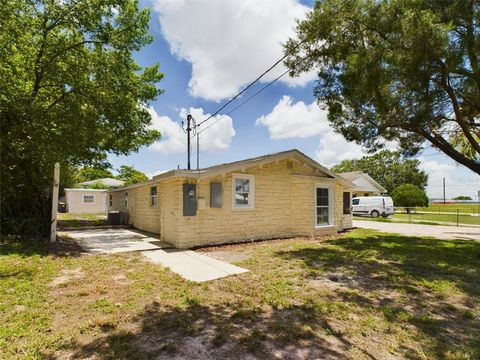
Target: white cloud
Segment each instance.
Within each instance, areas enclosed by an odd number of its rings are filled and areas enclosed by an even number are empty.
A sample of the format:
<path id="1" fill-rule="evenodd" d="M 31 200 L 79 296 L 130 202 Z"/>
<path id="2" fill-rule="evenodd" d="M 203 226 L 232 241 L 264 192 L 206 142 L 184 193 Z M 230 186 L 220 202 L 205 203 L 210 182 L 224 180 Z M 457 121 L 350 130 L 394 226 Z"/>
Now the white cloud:
<path id="1" fill-rule="evenodd" d="M 477 198 L 477 191 L 480 190 L 480 176 L 461 165 L 457 164 L 452 160 L 439 152 L 439 159 L 432 159 L 425 156 L 419 156 L 417 160 L 420 160 L 420 168 L 424 170 L 429 176 L 427 191 L 428 196 L 432 198 L 443 198 L 443 180 L 445 177 L 446 189 L 446 198 L 448 199 L 462 195 L 467 195 L 475 199 Z"/>
<path id="2" fill-rule="evenodd" d="M 273 109 L 271 113 L 260 117 L 256 120 L 256 124 L 266 126 L 272 139 L 303 138 L 320 135 L 319 145 L 318 149 L 315 153 L 318 160 L 322 165 L 329 167 L 334 165 L 346 159 L 358 158 L 365 155 L 361 147 L 355 143 L 346 141 L 341 134 L 335 133 L 333 129 L 329 124 L 327 118 L 327 111 L 320 108 L 317 103 L 307 104 L 301 101 L 293 103 L 292 98 L 284 95 Z"/>
<path id="3" fill-rule="evenodd" d="M 323 133 L 328 130 L 329 126 L 327 120 L 327 112 L 321 110 L 315 102 L 307 106 L 304 102 L 300 101 L 292 105 L 292 97 L 284 95 L 282 98 L 268 115 L 261 116 L 256 120 L 256 124 L 266 126 L 270 133 L 271 139 L 281 139 L 297 137 L 302 138 L 309 137 Z"/>
<path id="4" fill-rule="evenodd" d="M 172 53 L 192 64 L 192 74 L 189 84 L 190 93 L 194 96 L 216 101 L 230 97 L 283 56 L 282 43 L 294 35 L 295 19 L 302 19 L 310 8 L 299 3 L 295 0 L 260 1 L 250 0 L 210 1 L 156 0 L 154 9 L 158 12 L 163 35 L 168 42 Z M 281 81 L 291 86 L 302 86 L 316 77 L 313 71 L 297 78 L 283 77 Z M 279 64 L 276 69 L 268 74 L 263 81 L 269 81 L 285 71 L 284 64 Z"/>
<path id="5" fill-rule="evenodd" d="M 151 145 L 152 149 L 163 154 L 180 153 L 186 152 L 187 144 L 186 135 L 183 130 L 180 123 L 174 121 L 167 116 L 161 116 L 152 108 L 147 109 L 152 117 L 152 123 L 151 128 L 160 131 L 162 136 L 161 140 Z M 220 118 L 222 119 L 216 123 L 200 135 L 200 145 L 201 151 L 211 151 L 227 149 L 230 145 L 232 139 L 235 134 L 233 126 L 233 121 L 231 117 L 223 115 L 217 115 L 208 122 L 205 126 L 213 123 Z M 209 116 L 211 114 L 205 114 L 202 108 L 190 108 L 189 110 L 185 109 L 180 109 L 179 116 L 184 119 L 188 113 L 192 115 L 194 119 L 201 120 Z M 192 138 L 192 147 L 196 146 L 196 137 Z"/>

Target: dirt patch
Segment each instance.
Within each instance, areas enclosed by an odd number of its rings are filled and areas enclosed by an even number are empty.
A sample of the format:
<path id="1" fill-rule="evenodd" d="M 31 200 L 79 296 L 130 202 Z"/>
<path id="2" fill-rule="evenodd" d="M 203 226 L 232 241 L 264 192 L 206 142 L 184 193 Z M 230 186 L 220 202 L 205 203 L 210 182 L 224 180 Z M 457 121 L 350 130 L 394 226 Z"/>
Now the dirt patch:
<path id="1" fill-rule="evenodd" d="M 76 268 L 74 269 L 66 269 L 61 272 L 62 275 L 54 278 L 49 284 L 50 287 L 55 287 L 63 285 L 74 280 L 80 279 L 84 277 L 85 275 L 82 269 L 80 268 Z"/>

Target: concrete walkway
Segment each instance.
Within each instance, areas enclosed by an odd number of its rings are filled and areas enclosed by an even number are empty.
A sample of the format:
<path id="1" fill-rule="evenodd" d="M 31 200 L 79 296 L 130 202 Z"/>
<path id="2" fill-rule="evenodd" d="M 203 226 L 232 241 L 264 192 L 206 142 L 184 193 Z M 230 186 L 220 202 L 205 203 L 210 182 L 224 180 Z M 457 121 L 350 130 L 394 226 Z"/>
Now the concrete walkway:
<path id="1" fill-rule="evenodd" d="M 59 236 L 67 236 L 73 239 L 83 248 L 88 252 L 100 254 L 108 254 L 135 251 L 142 251 L 142 254 L 150 261 L 161 266 L 170 268 L 174 272 L 186 279 L 191 281 L 202 282 L 222 278 L 228 276 L 247 272 L 247 270 L 225 262 L 191 251 L 174 249 L 172 245 L 161 241 L 156 238 L 140 232 L 129 229 L 111 229 L 99 228 L 97 229 L 82 229 L 60 232 Z"/>
<path id="2" fill-rule="evenodd" d="M 59 232 L 59 236 L 67 236 L 73 239 L 83 248 L 87 251 L 93 253 L 99 253 L 103 254 L 136 251 L 153 250 L 160 249 L 164 247 L 172 247 L 172 245 L 162 242 L 158 239 L 130 229 L 120 228 L 90 228 L 86 229 L 81 229 L 64 231 Z"/>
<path id="3" fill-rule="evenodd" d="M 480 228 L 448 226 L 428 225 L 408 223 L 399 223 L 353 220 L 353 226 L 355 227 L 378 230 L 384 232 L 398 233 L 403 235 L 414 236 L 426 236 L 449 240 L 453 239 L 472 240 L 476 240 L 480 241 Z"/>
<path id="4" fill-rule="evenodd" d="M 208 281 L 217 279 L 232 275 L 248 272 L 248 270 L 239 267 L 189 250 L 159 250 L 142 252 L 143 255 L 150 259 L 151 262 L 167 267 L 184 278 L 191 281 L 200 282 Z"/>

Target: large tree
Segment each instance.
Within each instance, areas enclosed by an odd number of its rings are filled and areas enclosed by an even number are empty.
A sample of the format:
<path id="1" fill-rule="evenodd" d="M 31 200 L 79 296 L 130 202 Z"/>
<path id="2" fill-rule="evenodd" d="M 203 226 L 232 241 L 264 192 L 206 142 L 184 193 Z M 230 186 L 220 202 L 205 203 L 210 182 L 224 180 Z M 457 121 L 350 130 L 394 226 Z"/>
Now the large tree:
<path id="1" fill-rule="evenodd" d="M 54 162 L 60 162 L 63 169 L 84 165 L 105 164 L 107 153 L 126 154 L 158 139 L 161 134 L 150 129 L 151 118 L 147 110 L 148 103 L 162 92 L 156 85 L 162 77 L 157 64 L 142 68 L 133 59 L 132 54 L 151 42 L 152 38 L 148 31 L 149 11 L 139 9 L 137 0 L 2 0 L 0 4 L 0 105 L 1 135 L 1 224 L 3 233 L 26 233 L 45 234 L 49 227 L 49 201 Z"/>
<path id="2" fill-rule="evenodd" d="M 319 73 L 314 93 L 320 104 L 329 110 L 328 118 L 332 125 L 349 140 L 361 143 L 371 149 L 377 149 L 386 140 L 397 140 L 405 153 L 414 154 L 428 143 L 480 175 L 480 2 L 476 0 L 459 1 L 455 0 L 434 1 L 428 0 L 323 0 L 317 2 L 305 20 L 299 22 L 296 32 L 297 37 L 286 42 L 285 50 L 289 56 L 286 62 L 293 76 L 314 69 Z"/>
<path id="3" fill-rule="evenodd" d="M 428 176 L 424 171 L 419 168 L 420 160 L 405 158 L 397 151 L 383 150 L 373 155 L 365 156 L 359 159 L 349 160 L 345 160 L 331 169 L 338 173 L 344 172 L 361 171 L 368 174 L 385 188 L 389 193 L 399 186 L 408 183 L 424 189 L 428 182 Z"/>
<path id="4" fill-rule="evenodd" d="M 117 179 L 124 181 L 124 185 L 127 185 L 136 183 L 148 180 L 148 177 L 143 173 L 137 170 L 130 166 L 124 165 L 122 165 L 118 171 Z"/>

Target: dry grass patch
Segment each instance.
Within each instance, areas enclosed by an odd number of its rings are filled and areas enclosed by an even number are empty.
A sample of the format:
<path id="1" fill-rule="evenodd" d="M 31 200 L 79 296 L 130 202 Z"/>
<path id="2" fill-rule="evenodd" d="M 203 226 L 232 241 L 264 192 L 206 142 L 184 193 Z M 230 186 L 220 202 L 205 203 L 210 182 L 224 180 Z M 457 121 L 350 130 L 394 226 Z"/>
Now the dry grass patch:
<path id="1" fill-rule="evenodd" d="M 311 358 L 392 359 L 411 358 L 476 359 L 480 357 L 480 243 L 471 241 L 444 241 L 357 230 L 345 235 L 323 239 L 301 238 L 218 247 L 199 250 L 212 256 L 235 261 L 237 265 L 250 269 L 248 273 L 199 284 L 186 281 L 169 271 L 148 262 L 138 253 L 93 256 L 75 252 L 29 245 L 11 244 L 0 245 L 0 352 L 8 357 L 44 358 L 134 359 L 279 358 L 304 359 Z"/>

